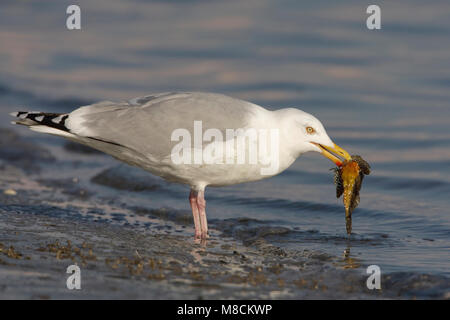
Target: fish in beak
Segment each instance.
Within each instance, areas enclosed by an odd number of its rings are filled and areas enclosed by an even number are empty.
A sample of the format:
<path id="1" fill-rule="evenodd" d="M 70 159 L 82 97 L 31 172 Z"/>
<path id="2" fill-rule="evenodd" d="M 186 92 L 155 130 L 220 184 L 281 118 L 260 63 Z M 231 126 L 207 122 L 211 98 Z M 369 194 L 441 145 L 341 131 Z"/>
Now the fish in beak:
<path id="1" fill-rule="evenodd" d="M 343 162 L 352 160 L 352 158 L 348 152 L 334 143 L 332 147 L 326 146 L 317 143 L 313 143 L 319 147 L 323 156 L 329 159 L 333 162 L 339 167 L 341 167 L 343 163 Z M 343 157 L 344 161 L 339 158 L 339 157 Z"/>
<path id="2" fill-rule="evenodd" d="M 343 193 L 343 201 L 345 209 L 346 227 L 347 232 L 350 236 L 352 229 L 352 212 L 358 205 L 360 201 L 360 192 L 364 176 L 370 174 L 371 168 L 367 161 L 365 161 L 360 155 L 353 155 L 350 161 L 345 160 L 341 167 L 333 168 L 334 173 L 334 180 L 336 187 L 336 197 L 339 198 Z"/>

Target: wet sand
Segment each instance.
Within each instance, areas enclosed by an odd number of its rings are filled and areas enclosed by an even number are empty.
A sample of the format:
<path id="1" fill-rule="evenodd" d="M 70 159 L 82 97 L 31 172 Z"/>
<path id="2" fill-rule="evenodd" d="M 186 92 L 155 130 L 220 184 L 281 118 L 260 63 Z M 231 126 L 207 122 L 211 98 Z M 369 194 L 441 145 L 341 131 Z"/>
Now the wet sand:
<path id="1" fill-rule="evenodd" d="M 289 228 L 277 227 L 248 218 L 212 219 L 211 224 L 211 237 L 206 244 L 195 243 L 193 239 L 192 219 L 188 210 L 146 207 L 127 201 L 120 193 L 145 191 L 157 197 L 159 192 L 178 192 L 177 188 L 158 180 L 152 181 L 126 178 L 127 167 L 98 168 L 96 173 L 85 183 L 77 177 L 63 176 L 58 170 L 76 171 L 81 165 L 78 161 L 64 162 L 58 151 L 70 156 L 94 157 L 100 156 L 86 149 L 64 144 L 56 152 L 24 139 L 17 130 L 0 129 L 0 299 L 7 299 L 110 299 L 332 299 L 449 298 L 450 281 L 445 277 L 412 273 L 393 273 L 382 276 L 382 290 L 368 290 L 366 286 L 367 275 L 361 271 L 361 261 L 344 252 L 342 256 L 333 256 L 317 250 L 291 250 L 273 245 L 270 239 L 289 232 Z M 66 289 L 66 267 L 76 263 L 81 269 L 81 290 Z M 97 185 L 108 186 L 110 192 L 102 192 Z M 50 175 L 48 167 L 57 171 Z"/>

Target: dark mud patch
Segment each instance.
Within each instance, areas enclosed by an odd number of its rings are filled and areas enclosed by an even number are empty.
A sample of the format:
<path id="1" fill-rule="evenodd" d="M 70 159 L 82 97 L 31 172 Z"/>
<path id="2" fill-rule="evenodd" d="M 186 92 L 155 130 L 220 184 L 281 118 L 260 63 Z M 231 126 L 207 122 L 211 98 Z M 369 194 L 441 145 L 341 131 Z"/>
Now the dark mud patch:
<path id="1" fill-rule="evenodd" d="M 265 239 L 273 243 L 299 242 L 299 239 L 309 243 L 324 243 L 347 244 L 354 246 L 365 246 L 369 245 L 374 246 L 395 244 L 386 234 L 374 234 L 370 236 L 366 235 L 353 234 L 350 236 L 331 235 L 322 233 L 316 230 L 301 230 L 298 228 L 291 228 L 277 225 L 276 221 L 264 221 L 256 219 L 242 217 L 244 218 L 233 218 L 221 220 L 211 220 L 211 224 L 217 229 L 221 231 L 224 235 L 233 237 L 242 241 L 246 245 L 250 245 L 255 241 L 259 239 Z"/>
<path id="2" fill-rule="evenodd" d="M 243 241 L 244 245 L 251 245 L 259 239 L 283 237 L 293 231 L 289 228 L 270 225 L 271 221 L 262 221 L 250 218 L 230 218 L 232 219 L 218 220 L 213 220 L 212 223 L 214 227 L 221 231 L 224 235 L 233 237 Z"/>
<path id="3" fill-rule="evenodd" d="M 0 128 L 0 158 L 3 162 L 13 164 L 18 167 L 27 172 L 38 172 L 40 169 L 40 164 L 43 163 L 54 162 L 55 159 L 48 150 L 37 145 L 36 144 L 21 137 L 14 131 L 9 129 Z"/>
<path id="4" fill-rule="evenodd" d="M 397 293 L 399 297 L 417 298 L 424 297 L 435 299 L 450 299 L 450 279 L 442 276 L 436 275 L 421 274 L 404 272 L 396 272 L 385 276 L 382 279 L 384 286 L 392 290 Z"/>
<path id="5" fill-rule="evenodd" d="M 150 216 L 166 221 L 171 221 L 183 225 L 187 225 L 191 226 L 193 222 L 192 213 L 185 210 L 177 210 L 170 208 L 149 209 L 140 207 L 133 207 L 129 208 L 134 212 L 139 215 L 146 216 Z"/>
<path id="6" fill-rule="evenodd" d="M 77 198 L 85 200 L 89 199 L 92 196 L 93 192 L 88 189 L 84 187 L 80 186 L 78 178 L 65 178 L 63 179 L 37 179 L 36 181 L 42 185 L 62 192 L 62 193 L 71 197 Z"/>
<path id="7" fill-rule="evenodd" d="M 156 178 L 145 172 L 128 166 L 121 165 L 119 166 L 107 169 L 96 175 L 91 180 L 92 182 L 101 185 L 107 186 L 118 190 L 139 191 L 154 191 L 163 189 L 166 184 L 163 180 Z"/>

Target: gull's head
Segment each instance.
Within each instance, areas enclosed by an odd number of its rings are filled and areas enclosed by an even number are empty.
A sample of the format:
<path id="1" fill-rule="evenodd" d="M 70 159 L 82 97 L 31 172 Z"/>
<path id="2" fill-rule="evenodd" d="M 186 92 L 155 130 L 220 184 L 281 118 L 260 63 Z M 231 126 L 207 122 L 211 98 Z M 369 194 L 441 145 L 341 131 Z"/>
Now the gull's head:
<path id="1" fill-rule="evenodd" d="M 335 144 L 330 138 L 321 122 L 314 116 L 298 109 L 284 109 L 285 111 L 283 116 L 288 123 L 289 133 L 291 145 L 294 145 L 299 154 L 311 151 L 319 152 L 338 166 L 342 165 L 343 160 L 351 160 L 350 154 L 342 148 Z"/>

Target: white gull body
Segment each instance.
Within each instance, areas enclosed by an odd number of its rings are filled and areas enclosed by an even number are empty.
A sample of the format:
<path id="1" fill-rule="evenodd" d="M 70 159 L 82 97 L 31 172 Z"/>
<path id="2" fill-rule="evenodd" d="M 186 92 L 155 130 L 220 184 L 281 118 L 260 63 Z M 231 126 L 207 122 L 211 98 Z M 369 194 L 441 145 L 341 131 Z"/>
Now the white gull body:
<path id="1" fill-rule="evenodd" d="M 253 103 L 214 93 L 182 93 L 163 93 L 136 98 L 126 102 L 118 102 L 104 101 L 79 108 L 67 114 L 58 114 L 35 112 L 18 112 L 11 114 L 19 119 L 14 123 L 25 125 L 35 131 L 57 135 L 102 151 L 126 163 L 143 169 L 170 181 L 189 185 L 191 189 L 189 197 L 195 225 L 195 238 L 200 239 L 206 238 L 208 232 L 205 208 L 204 191 L 206 186 L 222 186 L 263 179 L 278 174 L 287 168 L 303 153 L 310 151 L 320 152 L 339 165 L 339 160 L 326 150 L 332 151 L 348 159 L 348 154 L 332 142 L 320 121 L 308 113 L 292 108 L 270 111 Z M 262 174 L 262 169 L 269 167 L 266 161 L 238 163 L 237 156 L 242 149 L 238 149 L 238 135 L 231 136 L 233 152 L 213 153 L 214 161 L 206 163 L 195 163 L 195 154 L 201 153 L 209 146 L 219 149 L 225 149 L 227 141 L 227 130 L 238 132 L 238 129 L 271 132 L 277 132 L 276 149 L 269 139 L 262 141 L 262 135 L 253 142 L 259 144 L 255 151 L 265 145 L 268 154 L 275 156 L 277 164 L 269 174 Z M 175 162 L 173 156 L 180 139 L 174 139 L 174 132 L 181 129 L 192 137 L 190 150 L 192 162 Z M 201 149 L 192 141 L 195 134 L 195 123 L 201 123 L 201 136 L 210 129 L 217 134 L 201 142 Z M 248 142 L 244 147 L 247 153 L 245 158 L 249 159 L 250 140 L 244 140 Z M 223 141 L 216 139 L 218 135 L 224 137 Z"/>

